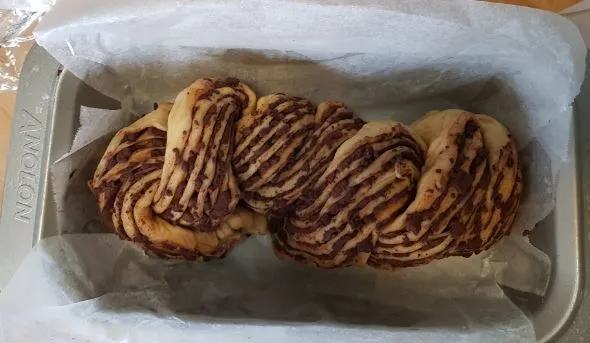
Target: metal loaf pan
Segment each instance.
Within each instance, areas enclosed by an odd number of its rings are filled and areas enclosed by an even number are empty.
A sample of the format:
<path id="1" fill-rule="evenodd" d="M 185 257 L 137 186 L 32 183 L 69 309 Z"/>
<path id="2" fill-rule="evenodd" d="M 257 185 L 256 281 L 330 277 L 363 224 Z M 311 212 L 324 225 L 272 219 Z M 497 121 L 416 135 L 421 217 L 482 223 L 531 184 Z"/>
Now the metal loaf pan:
<path id="1" fill-rule="evenodd" d="M 93 90 L 59 65 L 45 50 L 36 46 L 31 50 L 22 70 L 15 112 L 7 171 L 0 230 L 0 288 L 4 285 L 29 250 L 42 238 L 56 234 L 56 212 L 49 177 L 49 165 L 69 150 L 79 123 L 80 106 L 118 108 L 118 103 Z M 554 212 L 534 230 L 531 238 L 533 243 L 549 255 L 553 263 L 552 277 L 548 293 L 543 299 L 507 291 L 512 300 L 526 312 L 533 320 L 539 341 L 579 342 L 590 341 L 590 300 L 583 297 L 590 286 L 590 77 L 587 77 L 581 93 L 575 102 L 575 116 L 570 161 L 561 171 L 557 194 L 557 203 Z"/>

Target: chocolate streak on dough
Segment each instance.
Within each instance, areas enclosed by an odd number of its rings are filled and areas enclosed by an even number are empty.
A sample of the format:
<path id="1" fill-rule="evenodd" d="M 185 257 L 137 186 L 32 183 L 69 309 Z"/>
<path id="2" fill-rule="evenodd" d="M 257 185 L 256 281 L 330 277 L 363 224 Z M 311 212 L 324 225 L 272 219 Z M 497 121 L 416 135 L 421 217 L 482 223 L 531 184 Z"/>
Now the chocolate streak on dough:
<path id="1" fill-rule="evenodd" d="M 378 259 L 372 259 L 370 263 L 377 266 L 384 263 L 392 267 L 406 267 L 424 264 L 436 259 L 448 256 L 448 252 L 445 248 L 439 253 L 428 256 L 422 257 L 420 251 L 427 251 L 443 243 L 447 237 L 437 237 L 437 235 L 443 234 L 452 220 L 446 225 L 442 225 L 443 221 L 447 220 L 446 213 L 452 213 L 467 200 L 478 186 L 481 180 L 474 184 L 477 172 L 481 167 L 486 168 L 488 152 L 485 146 L 480 147 L 470 165 L 468 174 L 460 168 L 465 162 L 466 156 L 464 152 L 468 141 L 474 138 L 475 133 L 481 129 L 475 120 L 471 119 L 465 125 L 463 132 L 457 137 L 456 142 L 458 154 L 457 160 L 453 162 L 453 166 L 449 174 L 448 180 L 445 184 L 440 194 L 430 208 L 423 211 L 407 214 L 405 230 L 418 235 L 424 221 L 430 221 L 430 230 L 426 233 L 427 237 L 422 237 L 417 241 L 413 241 L 404 245 L 409 247 L 416 244 L 416 249 L 410 252 L 402 253 L 385 252 L 380 254 L 389 258 L 382 257 Z M 457 189 L 458 193 L 453 200 L 451 206 L 442 213 L 439 213 L 440 206 L 447 197 L 451 188 Z M 389 238 L 399 237 L 399 232 L 389 233 L 383 236 Z M 393 248 L 397 245 L 380 243 L 381 248 Z M 416 255 L 416 259 L 408 260 L 396 260 L 396 258 L 403 258 Z"/>
<path id="2" fill-rule="evenodd" d="M 330 106 L 324 114 L 324 122 L 314 122 L 313 133 L 300 151 L 293 154 L 288 158 L 281 173 L 267 184 L 271 187 L 282 188 L 288 181 L 293 183 L 291 187 L 286 188 L 274 197 L 265 197 L 256 192 L 246 192 L 245 196 L 256 201 L 274 201 L 275 205 L 274 214 L 287 215 L 290 211 L 287 207 L 291 202 L 296 201 L 297 193 L 302 193 L 302 188 L 309 184 L 314 184 L 327 168 L 335 153 L 337 148 L 361 128 L 364 122 L 357 118 L 342 105 Z M 320 150 L 327 147 L 328 154 L 324 156 L 318 156 Z M 269 132 L 272 128 L 272 121 L 268 128 L 264 128 Z M 344 123 L 334 128 L 330 127 L 340 122 Z M 298 169 L 294 169 L 296 164 L 300 165 Z M 275 154 L 280 155 L 283 149 Z M 288 202 L 288 198 L 296 199 Z M 313 168 L 309 165 L 313 162 Z M 277 131 L 277 135 L 282 134 Z"/>
<path id="3" fill-rule="evenodd" d="M 128 216 L 149 187 L 160 180 L 157 179 L 146 183 L 139 192 L 131 195 L 127 193 L 133 185 L 148 174 L 161 170 L 163 166 L 167 133 L 154 127 L 149 127 L 133 132 L 127 132 L 119 143 L 119 151 L 103 156 L 107 167 L 103 175 L 118 165 L 118 178 L 109 177 L 112 182 L 98 175 L 94 175 L 101 185 L 92 190 L 98 195 L 102 213 L 110 227 L 122 238 L 132 240 L 125 234 L 125 228 L 129 231 L 135 242 L 158 255 L 165 257 L 206 260 L 225 256 L 232 245 L 239 241 L 244 233 L 238 231 L 232 232 L 229 237 L 218 236 L 219 245 L 213 249 L 210 256 L 205 256 L 199 252 L 182 248 L 173 242 L 154 243 L 139 230 L 140 222 L 127 223 L 130 227 L 123 227 L 123 214 Z M 226 175 L 226 171 L 231 172 L 230 157 L 233 151 L 233 125 L 228 125 L 222 134 L 220 123 L 233 122 L 247 104 L 251 103 L 245 89 L 234 89 L 236 94 L 222 95 L 217 88 L 208 94 L 215 97 L 213 101 L 231 103 L 220 110 L 224 117 L 217 121 L 207 152 L 205 150 L 207 160 L 213 159 L 217 165 L 215 173 L 210 175 L 212 183 L 207 191 L 206 206 L 211 217 L 221 217 L 229 214 L 229 203 L 235 199 L 234 190 L 226 186 L 233 180 Z M 182 148 L 174 151 L 177 167 L 189 170 L 189 165 L 183 159 Z M 215 87 L 237 87 L 240 83 L 235 79 L 215 82 Z M 192 165 L 196 157 L 195 152 L 187 152 Z M 215 120 L 216 116 L 210 112 L 206 120 Z M 129 163 L 129 158 L 137 153 L 142 153 L 135 157 L 133 163 Z M 118 230 L 114 228 L 113 218 L 117 220 Z M 167 196 L 173 196 L 170 190 L 165 190 Z M 209 225 L 205 229 L 217 230 L 213 226 Z M 201 141 L 196 148 L 204 149 Z M 121 213 L 124 204 L 127 213 Z M 184 130 L 182 134 L 187 135 L 189 130 Z M 208 216 L 204 221 L 211 222 Z M 202 174 L 199 182 L 203 182 Z M 134 221 L 135 217 L 127 217 Z M 120 145 L 130 145 L 124 148 Z M 128 201 L 124 202 L 126 194 Z"/>
<path id="4" fill-rule="evenodd" d="M 227 94 L 220 97 L 213 97 L 211 104 L 203 119 L 204 131 L 209 129 L 213 125 L 211 136 L 206 148 L 202 167 L 197 175 L 194 187 L 195 191 L 199 190 L 203 182 L 208 179 L 205 174 L 208 160 L 214 159 L 216 166 L 212 182 L 209 187 L 218 190 L 226 176 L 225 172 L 232 171 L 227 169 L 225 160 L 229 158 L 229 154 L 222 152 L 225 147 L 228 151 L 232 141 L 233 124 L 243 108 L 242 99 L 234 94 Z M 203 206 L 203 216 L 190 209 L 197 209 L 196 203 L 197 191 L 189 200 L 189 204 L 183 212 L 177 221 L 173 212 L 181 212 L 182 208 L 179 202 L 186 188 L 188 177 L 194 168 L 198 151 L 203 148 L 203 142 L 201 138 L 194 150 L 189 151 L 187 160 L 183 160 L 180 152 L 177 153 L 177 163 L 187 174 L 187 178 L 178 185 L 169 208 L 161 214 L 162 218 L 191 230 L 201 232 L 211 232 L 216 230 L 219 225 L 234 209 L 231 205 L 231 197 L 213 198 L 213 192 L 208 191 Z M 216 145 L 215 141 L 220 133 L 221 126 L 226 123 L 220 142 Z M 201 104 L 197 103 L 193 109 L 193 117 L 200 108 Z M 201 95 L 200 100 L 210 100 Z M 215 156 L 211 155 L 216 148 Z M 216 90 L 211 91 L 212 97 Z M 228 98 L 233 101 L 227 102 Z"/>
<path id="5" fill-rule="evenodd" d="M 358 147 L 341 162 L 340 165 L 345 166 L 351 165 L 355 161 L 361 161 L 361 163 L 356 170 L 351 173 L 351 176 L 361 171 L 376 159 L 376 153 L 370 146 L 371 144 L 375 144 L 379 142 L 386 141 L 390 138 L 388 134 L 383 134 L 374 138 L 375 142 L 368 142 Z M 388 148 L 393 149 L 400 147 L 407 147 L 410 151 L 414 151 L 414 153 L 409 152 L 402 157 L 409 157 L 409 161 L 420 170 L 424 164 L 424 160 L 421 156 L 420 149 L 416 144 L 409 140 L 409 137 L 404 137 L 398 141 L 394 140 Z M 302 201 L 311 204 L 310 200 L 314 201 L 318 196 L 329 184 L 333 183 L 333 179 L 340 168 L 336 168 L 333 174 L 327 177 L 325 182 L 309 190 L 307 194 L 302 197 Z M 318 215 L 320 208 L 319 208 L 308 216 L 311 217 Z M 300 203 L 298 207 L 305 205 Z"/>
<path id="6" fill-rule="evenodd" d="M 303 148 L 314 130 L 313 118 L 315 111 L 314 106 L 308 101 L 302 98 L 278 94 L 274 94 L 261 99 L 252 122 L 245 127 L 239 127 L 238 132 L 236 146 L 241 146 L 246 140 L 251 142 L 233 157 L 233 166 L 237 176 L 244 201 L 257 211 L 277 213 L 282 212 L 283 208 L 296 199 L 297 194 L 294 188 L 281 189 L 286 183 L 306 176 L 309 171 L 296 168 L 297 156 Z M 277 193 L 272 198 L 264 196 L 260 193 L 269 192 L 271 188 L 275 188 L 272 192 Z M 262 155 L 274 149 L 278 149 L 270 155 L 261 160 Z M 254 129 L 260 125 L 264 126 L 253 136 Z M 249 170 L 253 163 L 259 164 L 256 170 Z M 294 129 L 294 125 L 300 126 Z"/>
<path id="7" fill-rule="evenodd" d="M 215 230 L 218 223 L 223 219 L 209 217 L 201 218 L 195 216 L 191 213 L 185 211 L 179 220 L 175 220 L 172 212 L 181 211 L 180 199 L 186 187 L 187 180 L 185 180 L 178 185 L 169 208 L 164 212 L 160 214 L 163 218 L 172 223 L 179 224 L 196 231 L 210 231 Z M 207 162 L 211 157 L 211 146 L 219 133 L 220 126 L 227 110 L 229 104 L 225 104 L 219 111 L 215 102 L 207 111 L 203 120 L 204 131 L 213 123 L 213 127 L 211 135 L 211 140 L 207 146 L 204 159 L 204 164 L 199 173 L 195 185 L 195 190 L 200 188 L 205 176 L 204 174 Z M 194 167 L 196 156 L 196 152 L 192 151 L 189 154 L 189 159 L 186 161 L 182 159 L 180 152 L 177 153 L 178 166 L 185 170 L 189 175 Z M 208 213 L 209 208 L 205 207 L 204 213 Z M 199 105 L 194 109 L 193 113 L 199 109 Z M 215 120 L 218 115 L 222 118 L 219 120 Z M 202 140 L 196 144 L 202 146 Z M 230 113 L 230 122 L 232 121 Z M 215 188 L 215 185 L 210 186 Z"/>
<path id="8" fill-rule="evenodd" d="M 303 99 L 291 97 L 283 97 L 270 104 L 268 108 L 261 112 L 253 122 L 247 129 L 241 131 L 245 140 L 249 136 L 254 127 L 260 126 L 266 117 L 271 116 L 272 118 L 267 126 L 259 131 L 252 141 L 254 145 L 271 132 L 278 124 L 285 123 L 284 129 L 276 132 L 272 137 L 281 137 L 288 131 L 291 125 L 301 120 L 303 116 L 310 115 L 314 112 L 313 106 L 309 102 L 301 104 L 297 102 L 278 112 L 277 107 L 287 102 L 301 101 Z M 251 153 L 253 146 L 248 147 L 233 159 L 237 174 L 245 172 L 249 166 L 248 161 L 257 159 L 264 153 L 272 148 L 273 141 L 271 136 L 271 139 L 260 147 L 247 161 L 246 156 Z M 305 127 L 291 134 L 296 137 L 302 132 L 309 132 L 312 127 Z M 245 188 L 255 182 L 248 182 L 251 180 L 246 180 L 240 187 Z M 290 114 L 296 113 L 298 114 L 288 118 Z M 277 151 L 274 155 L 280 155 L 281 151 Z M 241 141 L 235 143 L 239 145 Z"/>
<path id="9" fill-rule="evenodd" d="M 409 135 L 397 131 L 373 137 L 354 149 L 339 165 L 344 166 L 355 165 L 355 169 L 350 171 L 335 185 L 326 201 L 338 198 L 330 207 L 316 206 L 314 211 L 306 214 L 305 218 L 298 218 L 305 226 L 294 225 L 292 221 L 286 220 L 284 226 L 275 231 L 275 249 L 301 262 L 327 267 L 345 266 L 357 264 L 362 254 L 368 259 L 375 237 L 376 229 L 368 229 L 368 225 L 375 225 L 377 230 L 382 223 L 391 221 L 409 203 L 414 187 L 406 188 L 387 198 L 383 198 L 388 191 L 391 184 L 397 182 L 397 178 L 391 181 L 373 195 L 362 195 L 368 191 L 381 173 L 392 170 L 396 163 L 407 161 L 413 164 L 417 171 L 421 169 L 424 162 L 421 149 Z M 380 170 L 356 186 L 348 186 L 349 180 L 362 171 L 380 156 L 392 150 L 395 154 L 391 160 L 381 161 Z M 330 184 L 342 168 L 336 168 L 333 174 L 326 177 L 324 183 L 319 184 L 308 192 L 307 196 L 297 201 L 295 208 L 301 209 L 313 204 Z M 350 218 L 338 226 L 327 229 L 337 215 L 344 211 L 352 199 L 360 196 L 364 197 L 355 207 L 345 210 L 350 214 Z M 398 207 L 393 214 L 378 222 L 375 215 L 387 205 L 398 202 Z M 359 214 L 365 206 L 377 199 L 382 199 L 372 212 L 361 218 Z M 356 244 L 343 251 L 345 245 L 352 240 L 358 240 Z M 338 264 L 335 260 L 337 256 L 345 256 Z M 296 211 L 293 217 L 299 217 Z M 319 214 L 323 208 L 324 214 Z M 418 173 L 415 176 L 417 181 Z"/>

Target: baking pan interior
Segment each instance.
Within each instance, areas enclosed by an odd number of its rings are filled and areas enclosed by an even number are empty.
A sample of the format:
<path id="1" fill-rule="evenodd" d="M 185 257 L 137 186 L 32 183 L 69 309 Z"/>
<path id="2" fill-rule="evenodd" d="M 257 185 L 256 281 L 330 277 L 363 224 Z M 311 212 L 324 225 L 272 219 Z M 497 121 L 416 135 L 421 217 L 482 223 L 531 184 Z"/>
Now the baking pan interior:
<path id="1" fill-rule="evenodd" d="M 557 193 L 556 209 L 530 234 L 533 244 L 548 254 L 552 262 L 552 276 L 547 294 L 543 298 L 506 289 L 507 294 L 534 322 L 538 340 L 544 340 L 553 336 L 562 329 L 575 308 L 580 290 L 581 251 L 579 240 L 579 227 L 578 178 L 576 170 L 576 146 L 574 138 L 571 148 L 571 158 L 561 171 Z M 63 71 L 56 82 L 54 103 L 51 115 L 53 129 L 49 138 L 50 142 L 49 158 L 52 162 L 69 151 L 76 131 L 79 125 L 80 106 L 85 106 L 112 109 L 119 108 L 117 102 L 93 90 L 67 71 Z M 50 191 L 45 200 L 37 238 L 49 237 L 56 234 L 56 206 Z M 360 325 L 364 319 L 372 324 L 403 326 L 411 325 L 412 313 L 391 313 L 391 309 L 383 308 L 384 313 L 376 314 L 374 318 L 361 319 Z M 336 319 L 340 322 L 359 321 L 354 312 L 349 311 L 349 315 Z M 376 322 L 377 318 L 392 317 L 405 317 L 406 321 L 386 322 Z M 358 304 L 365 306 L 379 306 L 374 304 Z M 50 183 L 48 190 L 52 189 Z M 293 318 L 281 318 L 289 320 Z"/>

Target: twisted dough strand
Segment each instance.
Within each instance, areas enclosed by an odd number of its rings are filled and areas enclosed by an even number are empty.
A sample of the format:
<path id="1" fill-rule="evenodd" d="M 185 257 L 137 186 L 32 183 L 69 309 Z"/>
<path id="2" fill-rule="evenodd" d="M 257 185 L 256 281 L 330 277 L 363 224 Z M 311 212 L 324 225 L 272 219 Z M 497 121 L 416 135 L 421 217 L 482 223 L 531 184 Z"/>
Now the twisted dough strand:
<path id="1" fill-rule="evenodd" d="M 303 262 L 327 268 L 365 264 L 372 251 L 381 227 L 392 221 L 405 207 L 412 197 L 424 161 L 422 156 L 425 147 L 421 140 L 401 124 L 389 121 L 367 123 L 355 135 L 340 146 L 328 167 L 295 205 L 293 214 L 285 219 L 283 228 L 276 230 L 274 236 L 276 251 L 279 256 L 290 257 Z"/>
<path id="2" fill-rule="evenodd" d="M 251 208 L 262 213 L 279 213 L 300 198 L 303 191 L 319 177 L 328 166 L 339 146 L 356 133 L 364 125 L 343 103 L 332 101 L 320 104 L 317 109 L 307 100 L 282 94 L 272 94 L 259 99 L 256 110 L 252 115 L 243 117 L 237 125 L 236 140 L 236 148 L 233 159 L 240 187 L 244 191 L 242 197 Z"/>
<path id="3" fill-rule="evenodd" d="M 118 132 L 111 141 L 98 166 L 93 179 L 88 183 L 91 189 L 98 197 L 99 207 L 109 227 L 122 238 L 133 241 L 159 256 L 201 261 L 223 257 L 244 235 L 266 233 L 266 218 L 242 207 L 237 207 L 239 192 L 230 161 L 233 144 L 233 127 L 235 120 L 251 107 L 252 92 L 235 79 L 219 80 L 204 79 L 196 82 L 180 94 L 175 105 L 161 104 L 159 108 Z"/>
<path id="4" fill-rule="evenodd" d="M 469 256 L 487 249 L 510 231 L 521 196 L 522 184 L 516 147 L 507 130 L 490 116 L 476 115 L 464 111 L 450 110 L 441 112 L 432 112 L 411 126 L 429 145 L 426 164 L 420 181 L 415 199 L 394 223 L 382 231 L 369 264 L 388 269 L 418 265 L 449 256 Z"/>
<path id="5" fill-rule="evenodd" d="M 161 179 L 154 198 L 154 211 L 169 221 L 187 226 L 211 227 L 213 229 L 228 215 L 234 210 L 239 199 L 239 190 L 232 171 L 230 158 L 233 147 L 233 124 L 238 118 L 251 111 L 255 103 L 255 95 L 251 90 L 236 79 L 217 80 L 201 79 L 179 94 L 170 112 L 165 159 Z"/>

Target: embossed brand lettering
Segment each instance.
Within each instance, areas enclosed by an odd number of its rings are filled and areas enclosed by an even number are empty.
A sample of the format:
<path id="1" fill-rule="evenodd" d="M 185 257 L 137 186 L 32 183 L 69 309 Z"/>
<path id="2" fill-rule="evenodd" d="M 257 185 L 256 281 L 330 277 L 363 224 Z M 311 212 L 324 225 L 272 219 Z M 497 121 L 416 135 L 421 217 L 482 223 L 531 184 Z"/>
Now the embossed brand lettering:
<path id="1" fill-rule="evenodd" d="M 22 134 L 24 138 L 24 143 L 21 151 L 18 178 L 15 219 L 27 223 L 31 223 L 33 204 L 38 183 L 35 172 L 39 164 L 40 144 L 40 138 L 42 126 L 40 120 L 27 110 L 23 110 L 21 113 L 25 118 L 25 123 L 19 129 L 19 134 Z"/>

